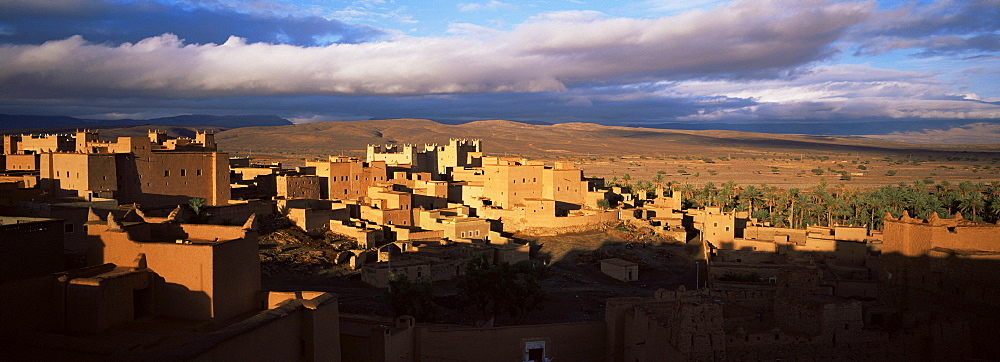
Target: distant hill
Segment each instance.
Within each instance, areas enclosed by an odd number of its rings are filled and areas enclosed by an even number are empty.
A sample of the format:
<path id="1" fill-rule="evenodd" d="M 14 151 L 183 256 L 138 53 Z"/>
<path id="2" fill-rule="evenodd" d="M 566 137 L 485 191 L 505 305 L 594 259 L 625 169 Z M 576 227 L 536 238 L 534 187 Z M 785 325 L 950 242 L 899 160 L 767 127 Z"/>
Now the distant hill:
<path id="1" fill-rule="evenodd" d="M 609 155 L 639 155 L 654 156 L 663 154 L 708 155 L 721 155 L 743 151 L 786 152 L 832 151 L 845 152 L 916 152 L 936 149 L 931 146 L 855 137 L 788 135 L 727 131 L 699 131 L 605 126 L 586 123 L 567 123 L 548 125 L 535 125 L 501 120 L 479 121 L 455 125 L 448 125 L 422 119 L 319 122 L 277 127 L 247 127 L 222 131 L 215 137 L 226 150 L 255 153 L 301 155 L 308 157 L 322 157 L 339 154 L 362 155 L 367 144 L 402 144 L 447 143 L 450 138 L 476 138 L 485 140 L 485 152 L 494 155 L 554 156 Z M 1000 148 L 986 149 L 981 147 L 970 150 L 992 152 Z"/>
<path id="2" fill-rule="evenodd" d="M 895 132 L 885 135 L 869 135 L 865 137 L 902 142 L 924 144 L 1000 144 L 1000 124 L 988 123 L 973 123 L 965 125 L 943 129 L 934 128 L 924 129 L 918 131 L 900 132 Z"/>
<path id="3" fill-rule="evenodd" d="M 978 123 L 1000 125 L 1000 120 L 937 119 L 907 120 L 906 121 L 877 119 L 873 120 L 859 121 L 793 122 L 718 123 L 704 122 L 677 122 L 642 124 L 629 124 L 628 127 L 639 127 L 663 129 L 688 130 L 724 130 L 767 133 L 821 135 L 884 135 L 914 132 L 921 132 L 927 130 L 945 130 L 958 127 L 963 127 Z"/>
<path id="4" fill-rule="evenodd" d="M 131 119 L 109 120 L 103 120 L 83 119 L 65 116 L 41 116 L 0 114 L 0 129 L 56 129 L 120 127 L 145 125 L 166 126 L 177 126 L 219 128 L 229 128 L 292 125 L 289 120 L 273 115 L 234 115 L 226 116 L 204 115 L 186 115 L 140 120 Z"/>

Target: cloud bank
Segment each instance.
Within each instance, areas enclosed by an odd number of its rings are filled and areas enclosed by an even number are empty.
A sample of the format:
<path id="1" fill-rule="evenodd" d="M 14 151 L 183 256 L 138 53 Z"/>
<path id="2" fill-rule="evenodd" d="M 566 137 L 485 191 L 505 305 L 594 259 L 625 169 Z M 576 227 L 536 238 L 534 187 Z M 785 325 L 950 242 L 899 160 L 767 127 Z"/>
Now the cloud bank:
<path id="1" fill-rule="evenodd" d="M 283 94 L 378 95 L 556 91 L 587 83 L 623 83 L 664 78 L 736 78 L 772 76 L 822 58 L 834 50 L 831 44 L 849 27 L 862 21 L 872 9 L 864 3 L 830 4 L 821 7 L 771 3 L 767 7 L 746 1 L 706 12 L 693 12 L 674 17 L 655 19 L 602 18 L 583 14 L 554 14 L 523 25 L 509 33 L 489 39 L 399 37 L 390 41 L 322 46 L 305 46 L 248 42 L 245 38 L 231 37 L 223 43 L 191 44 L 175 34 L 165 34 L 119 45 L 92 43 L 80 36 L 33 45 L 11 45 L 0 47 L 0 83 L 6 84 L 3 97 L 66 97 L 90 94 L 110 95 L 123 92 L 162 97 Z"/>
<path id="2" fill-rule="evenodd" d="M 441 119 L 501 119 L 642 123 L 672 121 L 718 121 L 954 118 L 969 119 L 1000 119 L 1000 98 L 966 92 L 936 69 L 900 71 L 883 64 L 835 64 L 843 56 L 871 57 L 903 50 L 922 59 L 965 59 L 967 70 L 952 72 L 968 78 L 998 73 L 1000 16 L 995 1 L 963 1 L 879 8 L 874 2 L 800 1 L 743 1 L 657 18 L 620 18 L 593 11 L 543 12 L 507 32 L 467 23 L 453 23 L 444 36 L 412 37 L 314 16 L 284 15 L 272 10 L 241 11 L 222 5 L 210 8 L 139 0 L 120 5 L 110 0 L 56 0 L 48 2 L 9 0 L 0 3 L 0 112 L 13 113 L 59 112 L 63 114 L 112 116 L 123 113 L 161 116 L 182 113 L 243 113 L 276 114 L 302 121 L 406 117 Z M 468 11 L 501 10 L 507 3 L 492 1 L 459 5 Z"/>

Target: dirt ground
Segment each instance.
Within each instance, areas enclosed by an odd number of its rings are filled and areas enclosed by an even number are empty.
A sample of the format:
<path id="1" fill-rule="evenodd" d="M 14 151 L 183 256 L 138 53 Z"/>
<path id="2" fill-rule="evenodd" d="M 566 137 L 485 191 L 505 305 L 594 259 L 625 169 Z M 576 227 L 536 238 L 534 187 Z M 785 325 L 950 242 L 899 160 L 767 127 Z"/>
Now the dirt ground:
<path id="1" fill-rule="evenodd" d="M 758 185 L 764 183 L 782 188 L 811 187 L 823 182 L 833 185 L 843 185 L 850 188 L 866 189 L 903 182 L 910 184 L 918 179 L 932 186 L 946 180 L 954 185 L 962 181 L 985 182 L 1000 179 L 1000 158 L 984 158 L 962 153 L 947 154 L 885 155 L 865 154 L 791 154 L 765 153 L 710 157 L 672 156 L 613 157 L 577 159 L 577 165 L 589 177 L 601 177 L 611 181 L 614 177 L 620 180 L 628 174 L 632 181 L 641 180 L 652 181 L 659 173 L 665 183 L 701 185 L 712 182 L 717 185 L 731 180 L 740 185 Z"/>

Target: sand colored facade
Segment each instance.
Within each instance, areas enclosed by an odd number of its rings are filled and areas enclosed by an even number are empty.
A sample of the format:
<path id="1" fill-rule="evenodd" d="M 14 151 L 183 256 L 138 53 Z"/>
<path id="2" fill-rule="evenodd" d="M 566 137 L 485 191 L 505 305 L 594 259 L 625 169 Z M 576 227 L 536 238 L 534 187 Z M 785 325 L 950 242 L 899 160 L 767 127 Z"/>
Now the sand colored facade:
<path id="1" fill-rule="evenodd" d="M 276 188 L 277 196 L 283 198 L 292 198 L 315 199 L 321 198 L 321 191 L 323 186 L 319 177 L 312 175 L 298 175 L 294 176 L 276 176 Z"/>
<path id="2" fill-rule="evenodd" d="M 633 262 L 628 261 L 616 258 L 607 259 L 601 260 L 601 271 L 605 274 L 615 279 L 627 282 L 639 280 L 639 271 L 638 264 Z"/>
<path id="3" fill-rule="evenodd" d="M 218 152 L 213 133 L 199 132 L 195 138 L 167 139 L 165 133 L 150 130 L 148 137 L 120 137 L 114 142 L 99 141 L 97 131 L 84 131 L 66 135 L 40 136 L 5 136 L 4 152 L 8 155 L 6 168 L 18 170 L 39 170 L 40 186 L 56 195 L 81 197 L 86 199 L 101 198 L 114 198 L 124 203 L 138 203 L 148 206 L 184 203 L 191 197 L 205 198 L 210 205 L 220 205 L 228 203 L 230 197 L 228 159 L 227 154 Z"/>
<path id="4" fill-rule="evenodd" d="M 145 217 L 142 212 L 130 211 L 122 217 L 111 215 L 103 219 L 92 211 L 85 229 L 97 258 L 94 266 L 62 272 L 41 275 L 0 283 L 0 298 L 4 312 L 0 316 L 0 348 L 4 348 L 6 357 L 16 359 L 148 360 L 153 359 L 184 360 L 247 359 L 340 361 L 339 309 L 335 296 L 319 292 L 261 292 L 254 217 L 241 226 L 230 226 L 177 223 L 175 212 L 166 218 Z M 12 224 L 39 230 L 38 220 L 21 218 L 23 222 Z M 63 232 L 60 220 L 59 227 L 49 228 L 57 234 Z M 45 266 L 44 258 L 35 258 L 39 266 Z"/>
<path id="5" fill-rule="evenodd" d="M 40 169 L 40 158 L 38 154 L 8 154 L 3 156 L 4 158 L 6 170 L 23 171 L 36 171 Z"/>
<path id="6" fill-rule="evenodd" d="M 423 360 L 443 361 L 454 360 L 501 361 L 604 361 L 606 331 L 604 322 L 547 324 L 541 325 L 479 328 L 441 325 L 418 325 L 410 316 L 401 316 L 392 320 L 356 315 L 345 315 L 341 321 L 344 360 L 370 361 Z"/>
<path id="7" fill-rule="evenodd" d="M 388 180 L 387 166 L 385 161 L 364 162 L 357 158 L 338 156 L 330 156 L 327 161 L 307 161 L 305 166 L 314 168 L 317 176 L 326 179 L 327 187 L 327 194 L 331 198 L 337 199 L 352 200 L 367 196 L 368 188 Z"/>
<path id="8" fill-rule="evenodd" d="M 171 222 L 153 223 L 142 221 L 120 221 L 110 214 L 106 220 L 93 217 L 87 224 L 87 229 L 91 264 L 112 263 L 116 265 L 133 266 L 143 264 L 162 278 L 162 284 L 157 286 L 157 300 L 162 301 L 158 307 L 159 314 L 177 318 L 201 320 L 230 318 L 260 305 L 256 294 L 260 287 L 259 274 L 252 272 L 260 269 L 257 253 L 257 233 L 249 228 L 213 225 L 179 224 Z"/>
<path id="9" fill-rule="evenodd" d="M 895 218 L 888 215 L 884 218 L 885 222 L 883 229 L 884 241 L 882 250 L 886 253 L 897 252 L 906 256 L 921 256 L 936 248 L 958 250 L 1000 252 L 1000 226 L 973 222 L 966 220 L 959 214 L 950 219 L 939 219 L 936 214 L 931 214 L 931 218 L 924 220 L 911 218 L 905 211 L 900 218 Z"/>
<path id="10" fill-rule="evenodd" d="M 390 165 L 408 165 L 412 173 L 430 173 L 435 180 L 440 179 L 442 175 L 447 175 L 454 170 L 466 167 L 479 167 L 482 156 L 482 146 L 480 140 L 458 139 L 450 139 L 448 145 L 426 144 L 422 146 L 412 145 L 367 145 L 366 158 L 369 162 L 380 161 Z"/>
<path id="11" fill-rule="evenodd" d="M 996 327 L 1000 322 L 1000 276 L 995 272 L 1000 266 L 1000 225 L 968 221 L 958 214 L 949 219 L 943 219 L 932 213 L 928 219 L 912 218 L 904 212 L 898 219 L 887 214 L 884 219 L 881 262 L 883 267 L 878 274 L 883 297 L 919 323 L 939 323 L 943 320 L 966 322 L 955 326 L 951 335 L 961 337 L 956 346 L 967 349 L 974 355 L 989 359 L 1000 358 L 994 343 L 1000 336 Z M 937 337 L 932 350 L 933 358 L 947 358 L 947 348 L 942 337 Z"/>

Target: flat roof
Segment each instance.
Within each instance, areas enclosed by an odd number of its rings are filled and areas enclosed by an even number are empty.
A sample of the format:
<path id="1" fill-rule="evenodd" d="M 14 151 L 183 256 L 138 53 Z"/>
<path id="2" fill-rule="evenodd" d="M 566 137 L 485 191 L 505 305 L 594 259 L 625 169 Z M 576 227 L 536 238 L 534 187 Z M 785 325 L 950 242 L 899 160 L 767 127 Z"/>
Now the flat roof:
<path id="1" fill-rule="evenodd" d="M 638 266 L 638 264 L 634 262 L 629 261 L 618 258 L 608 258 L 610 259 L 605 259 L 601 260 L 601 263 L 607 263 L 612 265 L 625 267 L 632 266 Z"/>

